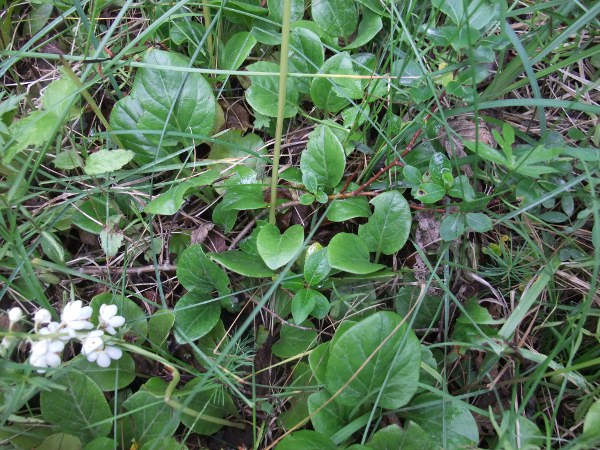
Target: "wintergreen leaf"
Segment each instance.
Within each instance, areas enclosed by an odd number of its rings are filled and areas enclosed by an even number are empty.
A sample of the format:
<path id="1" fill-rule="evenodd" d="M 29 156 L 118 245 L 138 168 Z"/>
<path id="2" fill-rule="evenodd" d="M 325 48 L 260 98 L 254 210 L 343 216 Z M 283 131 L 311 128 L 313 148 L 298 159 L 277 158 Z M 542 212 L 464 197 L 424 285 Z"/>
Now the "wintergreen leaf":
<path id="1" fill-rule="evenodd" d="M 417 396 L 411 403 L 411 410 L 406 416 L 419 425 L 428 435 L 432 440 L 444 448 L 462 448 L 476 445 L 479 440 L 478 429 L 475 421 L 466 404 L 458 399 L 442 399 L 434 394 L 428 393 Z"/>
<path id="2" fill-rule="evenodd" d="M 475 192 L 468 179 L 465 175 L 461 175 L 455 178 L 451 188 L 448 191 L 448 195 L 453 197 L 462 199 L 468 202 L 475 199 Z"/>
<path id="3" fill-rule="evenodd" d="M 290 38 L 290 50 L 289 58 L 290 72 L 313 74 L 317 72 L 324 62 L 324 50 L 323 45 L 318 35 L 309 29 L 304 27 L 295 27 L 291 29 Z M 310 79 L 298 78 L 297 80 L 298 88 L 301 93 L 308 93 L 310 90 Z"/>
<path id="4" fill-rule="evenodd" d="M 266 72 L 273 73 L 273 75 L 249 75 L 252 84 L 246 91 L 246 98 L 251 107 L 256 111 L 265 116 L 272 117 L 277 117 L 279 90 L 279 66 L 271 62 L 262 61 L 247 66 L 247 70 L 253 72 Z M 293 78 L 288 77 L 286 83 L 286 100 L 284 110 L 283 117 L 288 118 L 295 116 L 298 111 L 298 100 L 299 96 L 296 83 Z"/>
<path id="5" fill-rule="evenodd" d="M 590 407 L 587 412 L 585 416 L 583 427 L 583 434 L 586 436 L 591 436 L 600 437 L 600 400 L 596 400 Z"/>
<path id="6" fill-rule="evenodd" d="M 453 213 L 445 217 L 440 226 L 440 237 L 445 241 L 451 241 L 456 239 L 462 235 L 466 230 L 466 220 L 464 215 L 460 213 Z"/>
<path id="7" fill-rule="evenodd" d="M 371 263 L 370 258 L 369 250 L 365 242 L 359 236 L 348 233 L 338 233 L 333 238 L 327 247 L 330 266 L 343 271 L 356 274 L 368 274 L 379 270 L 385 267 L 384 265 Z"/>
<path id="8" fill-rule="evenodd" d="M 122 407 L 127 415 L 123 418 L 126 425 L 131 431 L 131 435 L 135 438 L 137 444 L 143 444 L 157 437 L 165 435 L 168 436 L 173 434 L 179 425 L 179 420 L 173 420 L 174 411 L 173 408 L 166 404 L 163 398 L 155 396 L 148 392 L 142 391 L 138 391 L 122 403 Z"/>
<path id="9" fill-rule="evenodd" d="M 412 189 L 411 193 L 414 198 L 424 203 L 435 203 L 442 199 L 445 196 L 446 192 L 445 188 L 435 183 L 421 183 L 416 187 Z"/>
<path id="10" fill-rule="evenodd" d="M 110 366 L 106 368 L 99 367 L 97 363 L 93 362 L 89 362 L 86 358 L 80 355 L 71 361 L 72 367 L 86 375 L 96 383 L 101 390 L 111 392 L 128 386 L 136 377 L 135 363 L 132 357 L 124 351 L 120 359 L 112 360 Z"/>
<path id="11" fill-rule="evenodd" d="M 113 450 L 117 447 L 116 442 L 112 439 L 105 437 L 98 437 L 85 445 L 84 450 Z"/>
<path id="12" fill-rule="evenodd" d="M 135 153 L 134 161 L 139 164 L 153 163 L 156 158 L 166 157 L 178 149 L 177 143 L 181 142 L 185 145 L 192 144 L 192 139 L 180 135 L 192 134 L 196 136 L 208 136 L 212 133 L 215 121 L 216 101 L 211 87 L 201 74 L 171 71 L 169 67 L 191 67 L 189 58 L 173 52 L 152 49 L 144 56 L 143 63 L 154 67 L 142 67 L 138 69 L 130 95 L 116 103 L 111 113 L 110 123 L 114 131 L 123 131 L 127 133 L 119 134 L 119 139 L 125 147 Z M 165 133 L 180 133 L 176 136 L 172 135 L 167 137 Z"/>
<path id="13" fill-rule="evenodd" d="M 371 203 L 375 206 L 375 211 L 366 224 L 359 226 L 358 235 L 367 245 L 369 251 L 389 255 L 395 253 L 403 247 L 407 240 L 410 232 L 412 221 L 410 209 L 408 203 L 402 195 L 397 191 L 389 191 L 381 194 L 371 200 Z"/>
<path id="14" fill-rule="evenodd" d="M 341 180 L 343 176 L 345 167 L 345 154 L 341 144 L 333 132 L 327 126 L 321 125 L 316 128 L 309 136 L 309 141 L 306 150 L 301 154 L 300 166 L 303 176 L 303 182 L 307 188 L 313 193 L 317 193 L 319 187 L 323 187 L 331 189 L 337 185 Z M 317 189 L 313 189 L 316 181 Z"/>
<path id="15" fill-rule="evenodd" d="M 356 49 L 370 42 L 384 26 L 380 15 L 375 13 L 368 9 L 363 9 L 362 16 L 358 29 L 356 37 L 351 44 L 344 47 L 344 50 Z"/>
<path id="16" fill-rule="evenodd" d="M 398 77 L 397 82 L 402 86 L 406 86 L 415 87 L 420 85 L 424 81 L 424 76 L 422 68 L 416 61 L 412 60 L 399 59 L 392 64 L 391 75 Z"/>
<path id="17" fill-rule="evenodd" d="M 190 179 L 179 184 L 160 194 L 147 204 L 143 211 L 151 214 L 172 215 L 176 213 L 182 206 L 189 191 L 195 188 L 202 186 L 211 185 L 220 175 L 218 170 L 208 170 Z"/>
<path id="18" fill-rule="evenodd" d="M 430 439 L 424 430 L 418 425 L 412 421 L 408 421 L 403 429 L 396 425 L 391 425 L 381 429 L 374 434 L 372 438 L 368 443 L 369 450 L 386 450 L 391 449 L 414 450 L 437 450 L 441 447 Z"/>
<path id="19" fill-rule="evenodd" d="M 457 320 L 457 323 L 461 323 L 483 325 L 497 325 L 506 322 L 502 319 L 498 320 L 494 319 L 486 308 L 480 306 L 476 298 L 472 297 L 466 301 L 464 307 L 465 311 L 461 314 Z"/>
<path id="20" fill-rule="evenodd" d="M 492 221 L 489 216 L 483 213 L 466 213 L 466 225 L 474 231 L 479 232 L 485 232 L 490 231 L 493 227 Z"/>
<path id="21" fill-rule="evenodd" d="M 70 370 L 65 372 L 63 376 L 56 380 L 56 388 L 49 390 L 43 390 L 40 395 L 40 401 L 41 413 L 44 420 L 53 424 L 60 430 L 74 435 L 87 442 L 97 437 L 106 435 L 112 427 L 112 414 L 108 404 L 100 388 L 88 377 L 82 373 L 75 370 Z M 64 387 L 63 391 L 57 387 Z"/>
<path id="22" fill-rule="evenodd" d="M 304 231 L 302 225 L 294 225 L 281 234 L 278 228 L 271 224 L 265 224 L 261 229 L 257 237 L 257 249 L 259 254 L 265 263 L 270 269 L 275 270 L 287 264 L 298 252 L 302 246 L 304 239 Z"/>
<path id="23" fill-rule="evenodd" d="M 134 153 L 129 150 L 106 150 L 102 149 L 90 155 L 87 159 L 83 170 L 88 175 L 100 175 L 114 172 L 120 169 L 130 162 L 134 157 Z"/>
<path id="24" fill-rule="evenodd" d="M 257 177 L 262 177 L 269 158 L 265 155 L 269 152 L 263 141 L 258 135 L 251 133 L 243 134 L 242 130 L 236 129 L 230 129 L 216 136 L 207 159 L 218 160 L 223 159 L 225 164 L 218 165 L 218 167 L 228 168 L 232 161 L 230 160 L 242 160 L 243 165 L 255 171 Z"/>
<path id="25" fill-rule="evenodd" d="M 332 436 L 344 427 L 348 422 L 352 409 L 337 402 L 331 399 L 331 394 L 326 391 L 322 390 L 321 391 L 311 394 L 308 399 L 309 412 L 311 416 L 311 422 L 315 431 L 319 432 L 327 436 Z"/>
<path id="26" fill-rule="evenodd" d="M 179 282 L 189 291 L 194 290 L 198 292 L 208 293 L 216 291 L 221 295 L 226 295 L 230 293 L 229 280 L 226 273 L 207 257 L 200 245 L 196 244 L 189 247 L 181 254 L 177 263 L 177 267 L 176 274 Z"/>
<path id="27" fill-rule="evenodd" d="M 339 37 L 346 38 L 350 36 L 356 29 L 359 16 L 356 3 L 345 0 L 313 0 L 311 3 L 311 15 L 314 22 L 328 35 L 335 38 Z"/>
<path id="28" fill-rule="evenodd" d="M 310 90 L 310 95 L 313 102 L 317 107 L 329 112 L 336 113 L 349 103 L 349 99 L 360 99 L 364 94 L 364 88 L 362 80 L 350 77 L 346 78 L 334 78 L 328 79 L 323 77 L 313 78 Z M 348 52 L 342 52 L 333 56 L 323 63 L 320 69 L 321 73 L 349 75 L 359 75 L 353 60 Z"/>
<path id="29" fill-rule="evenodd" d="M 256 38 L 248 32 L 239 32 L 230 37 L 226 44 L 222 54 L 222 59 L 220 63 L 221 68 L 225 70 L 237 70 L 243 63 L 247 59 L 257 42 Z"/>
<path id="30" fill-rule="evenodd" d="M 431 177 L 432 182 L 439 185 L 444 185 L 444 174 L 452 173 L 452 168 L 449 159 L 442 153 L 437 152 L 432 155 L 430 160 L 429 167 L 429 173 Z"/>
<path id="31" fill-rule="evenodd" d="M 36 450 L 81 450 L 83 447 L 80 439 L 72 435 L 63 433 L 57 433 L 46 438 L 40 445 L 36 447 Z"/>
<path id="32" fill-rule="evenodd" d="M 253 255 L 237 250 L 233 250 L 220 253 L 212 253 L 208 254 L 209 257 L 226 268 L 234 272 L 244 276 L 258 278 L 275 276 L 275 273 L 271 269 L 267 267 L 261 257 L 257 255 Z"/>
<path id="33" fill-rule="evenodd" d="M 148 339 L 151 344 L 158 347 L 165 341 L 169 335 L 174 324 L 175 318 L 173 311 L 166 309 L 160 309 L 155 311 L 148 321 Z"/>
<path id="34" fill-rule="evenodd" d="M 316 431 L 308 430 L 301 430 L 284 437 L 274 450 L 335 450 L 338 448 L 330 438 Z"/>
<path id="35" fill-rule="evenodd" d="M 343 222 L 352 218 L 365 217 L 369 217 L 371 214 L 368 199 L 362 196 L 356 196 L 358 197 L 338 200 L 334 200 L 328 210 L 327 215 L 327 219 L 333 222 Z"/>
<path id="36" fill-rule="evenodd" d="M 304 279 L 309 286 L 315 286 L 328 276 L 331 268 L 329 264 L 326 248 L 322 248 L 308 255 L 304 265 Z"/>
<path id="37" fill-rule="evenodd" d="M 300 326 L 312 329 L 308 330 L 285 324 L 283 324 L 280 333 L 280 339 L 272 345 L 272 353 L 282 359 L 290 358 L 298 355 L 308 350 L 317 344 L 317 333 L 312 323 L 308 321 L 306 321 L 299 324 Z"/>
<path id="38" fill-rule="evenodd" d="M 175 320 L 175 338 L 177 342 L 181 344 L 193 342 L 209 333 L 217 323 L 220 317 L 221 307 L 219 302 L 214 300 L 209 294 L 199 291 L 194 290 L 184 295 L 179 299 L 174 308 Z"/>
<path id="39" fill-rule="evenodd" d="M 378 406 L 390 409 L 399 408 L 407 403 L 415 393 L 417 389 L 421 356 L 419 340 L 402 317 L 392 312 L 377 312 L 352 326 L 333 342 L 329 351 L 325 387 L 331 393 L 339 393 L 336 399 L 339 403 L 350 406 L 365 404 L 373 404 L 380 395 Z"/>
<path id="40" fill-rule="evenodd" d="M 269 17 L 274 21 L 278 23 L 282 23 L 283 9 L 283 3 L 279 0 L 267 0 L 267 5 L 269 12 Z M 305 4 L 304 0 L 291 0 L 291 15 L 290 22 L 295 22 L 302 19 L 304 14 Z"/>
<path id="41" fill-rule="evenodd" d="M 295 323 L 301 323 L 314 311 L 317 306 L 317 303 L 328 306 L 328 301 L 325 296 L 319 292 L 312 289 L 300 289 L 293 297 L 291 305 L 292 313 Z"/>

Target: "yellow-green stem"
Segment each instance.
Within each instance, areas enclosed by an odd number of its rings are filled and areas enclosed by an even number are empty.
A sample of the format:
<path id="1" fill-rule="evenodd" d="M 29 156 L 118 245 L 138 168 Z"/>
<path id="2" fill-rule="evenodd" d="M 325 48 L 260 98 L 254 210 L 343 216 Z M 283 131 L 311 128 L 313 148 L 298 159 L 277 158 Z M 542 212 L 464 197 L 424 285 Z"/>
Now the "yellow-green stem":
<path id="1" fill-rule="evenodd" d="M 213 39 L 211 34 L 209 33 L 206 40 L 207 46 L 210 62 L 210 66 L 215 69 L 217 68 L 216 63 L 217 60 L 216 55 L 213 54 Z M 208 3 L 203 3 L 203 11 L 204 25 L 206 30 L 210 30 L 211 20 L 210 8 Z"/>
<path id="2" fill-rule="evenodd" d="M 283 5 L 282 32 L 282 40 L 280 50 L 279 96 L 278 101 L 278 110 L 273 155 L 269 221 L 272 225 L 275 223 L 279 162 L 280 154 L 286 96 L 286 86 L 288 70 L 289 37 L 290 31 L 291 7 L 291 0 L 284 0 Z"/>

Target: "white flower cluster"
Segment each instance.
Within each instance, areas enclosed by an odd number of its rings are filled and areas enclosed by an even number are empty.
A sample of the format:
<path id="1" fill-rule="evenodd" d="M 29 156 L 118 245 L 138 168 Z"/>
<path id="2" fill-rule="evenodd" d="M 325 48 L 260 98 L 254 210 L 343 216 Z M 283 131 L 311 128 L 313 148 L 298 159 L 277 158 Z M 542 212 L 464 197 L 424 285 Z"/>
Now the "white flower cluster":
<path id="1" fill-rule="evenodd" d="M 122 350 L 114 346 L 109 345 L 108 341 L 110 337 L 104 334 L 116 335 L 116 328 L 121 327 L 125 322 L 125 318 L 117 315 L 118 311 L 117 306 L 104 304 L 99 308 L 98 327 L 93 331 L 94 326 L 89 320 L 92 314 L 92 307 L 83 305 L 81 300 L 69 302 L 64 308 L 60 316 L 61 322 L 52 321 L 52 314 L 46 309 L 39 309 L 34 315 L 34 326 L 35 338 L 29 339 L 31 345 L 29 361 L 31 365 L 36 366 L 38 373 L 44 373 L 46 368 L 54 368 L 61 364 L 61 354 L 67 342 L 74 339 L 82 343 L 81 352 L 90 362 L 95 362 L 101 367 L 107 368 L 113 360 L 118 360 L 122 355 Z M 9 332 L 14 326 L 23 316 L 23 311 L 19 307 L 9 310 Z M 3 340 L 0 346 L 4 349 L 8 349 L 13 342 L 13 338 L 9 334 Z"/>

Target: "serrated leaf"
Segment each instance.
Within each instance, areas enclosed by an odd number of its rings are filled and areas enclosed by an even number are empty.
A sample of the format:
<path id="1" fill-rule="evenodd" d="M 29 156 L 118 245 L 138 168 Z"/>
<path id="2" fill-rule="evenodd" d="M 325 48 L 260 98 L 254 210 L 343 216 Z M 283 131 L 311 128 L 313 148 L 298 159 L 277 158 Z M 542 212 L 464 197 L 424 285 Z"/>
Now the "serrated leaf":
<path id="1" fill-rule="evenodd" d="M 208 254 L 208 257 L 230 270 L 241 275 L 255 278 L 270 277 L 274 276 L 276 274 L 268 267 L 267 267 L 261 257 L 257 255 L 253 255 L 237 250 L 233 250 L 220 253 L 212 253 Z"/>
<path id="2" fill-rule="evenodd" d="M 353 407 L 364 404 L 371 405 L 378 400 L 378 406 L 391 409 L 399 408 L 407 403 L 417 391 L 421 356 L 419 340 L 401 316 L 390 312 L 377 312 L 352 326 L 333 342 L 329 350 L 325 386 L 330 393 L 339 393 L 335 400 L 341 404 Z"/>
<path id="3" fill-rule="evenodd" d="M 345 154 L 342 146 L 338 139 L 329 127 L 321 125 L 309 134 L 309 141 L 306 149 L 301 156 L 300 165 L 303 175 L 303 181 L 306 187 L 313 193 L 317 193 L 319 187 L 323 187 L 331 189 L 337 185 L 341 180 L 343 176 L 345 168 Z M 314 189 L 315 180 L 318 188 Z"/>
<path id="4" fill-rule="evenodd" d="M 362 275 L 372 273 L 384 268 L 384 265 L 371 263 L 369 250 L 366 244 L 359 236 L 348 233 L 337 233 L 330 242 L 327 248 L 329 261 L 331 267 L 351 273 Z"/>
<path id="5" fill-rule="evenodd" d="M 215 301 L 210 295 L 202 292 L 195 291 L 191 291 L 180 298 L 176 304 L 174 309 L 175 319 L 175 338 L 178 343 L 183 344 L 193 342 L 209 333 L 216 325 L 220 317 L 221 307 L 219 301 Z"/>
<path id="6" fill-rule="evenodd" d="M 55 389 L 41 391 L 40 400 L 41 414 L 45 421 L 52 423 L 60 430 L 74 435 L 87 442 L 99 436 L 105 436 L 111 429 L 113 416 L 108 404 L 100 388 L 88 377 L 82 373 L 75 370 L 66 371 L 63 376 L 55 381 L 58 386 L 62 386 L 65 390 Z"/>
<path id="7" fill-rule="evenodd" d="M 177 267 L 176 274 L 179 282 L 189 291 L 193 290 L 204 293 L 208 293 L 216 291 L 222 296 L 230 293 L 229 280 L 226 273 L 207 257 L 200 245 L 196 244 L 189 247 L 181 254 L 177 263 Z"/>
<path id="8" fill-rule="evenodd" d="M 366 224 L 359 226 L 358 236 L 366 243 L 369 251 L 389 255 L 395 253 L 403 247 L 407 240 L 410 232 L 412 221 L 412 217 L 408 203 L 402 195 L 397 191 L 389 191 L 381 194 L 370 201 L 375 206 L 375 211 Z"/>
<path id="9" fill-rule="evenodd" d="M 153 67 L 142 67 L 138 69 L 130 95 L 117 102 L 111 112 L 110 123 L 114 131 L 124 131 L 119 134 L 119 139 L 126 149 L 131 150 L 135 153 L 134 161 L 139 164 L 153 163 L 157 158 L 167 157 L 179 148 L 178 142 L 188 145 L 198 142 L 198 136 L 210 136 L 213 130 L 216 114 L 216 101 L 211 87 L 201 74 L 175 71 L 169 71 L 170 67 L 186 68 L 192 66 L 189 58 L 177 53 L 153 49 L 144 56 L 143 63 Z M 179 136 L 166 136 L 165 133 L 179 133 Z M 194 139 L 185 137 L 186 134 L 195 134 Z"/>
<path id="10" fill-rule="evenodd" d="M 251 107 L 256 111 L 265 116 L 272 117 L 277 117 L 278 112 L 279 82 L 279 65 L 271 62 L 262 61 L 247 66 L 247 71 L 258 72 L 266 72 L 273 73 L 273 75 L 249 75 L 252 84 L 246 91 L 246 98 Z M 296 83 L 293 78 L 288 77 L 286 83 L 286 100 L 283 115 L 283 117 L 288 118 L 295 116 L 298 111 L 298 100 L 299 96 Z"/>
<path id="11" fill-rule="evenodd" d="M 257 237 L 257 249 L 259 254 L 269 269 L 275 270 L 287 264 L 298 252 L 302 246 L 304 239 L 304 231 L 302 225 L 294 225 L 281 234 L 278 228 L 271 224 L 265 224 L 261 229 Z"/>
<path id="12" fill-rule="evenodd" d="M 247 59 L 257 42 L 256 38 L 248 32 L 239 32 L 230 37 L 223 51 L 221 63 L 220 65 L 223 70 L 237 70 L 243 63 Z"/>
<path id="13" fill-rule="evenodd" d="M 356 29 L 358 22 L 358 12 L 356 3 L 345 0 L 313 0 L 311 3 L 311 15 L 314 22 L 328 35 L 335 38 L 339 37 L 346 38 L 350 36 Z"/>

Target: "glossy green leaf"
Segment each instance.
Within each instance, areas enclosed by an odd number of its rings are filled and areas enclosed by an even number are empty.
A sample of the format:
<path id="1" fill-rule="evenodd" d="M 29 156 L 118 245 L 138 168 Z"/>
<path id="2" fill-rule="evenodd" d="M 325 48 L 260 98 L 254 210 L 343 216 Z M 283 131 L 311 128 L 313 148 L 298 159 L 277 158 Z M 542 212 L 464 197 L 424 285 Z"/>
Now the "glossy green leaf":
<path id="1" fill-rule="evenodd" d="M 334 200 L 328 210 L 327 215 L 327 219 L 333 222 L 343 222 L 350 219 L 362 217 L 368 217 L 371 215 L 371 211 L 367 197 L 358 196 L 357 197 L 338 200 Z"/>
<path id="2" fill-rule="evenodd" d="M 432 441 L 424 430 L 414 422 L 408 421 L 405 425 L 404 429 L 396 425 L 391 425 L 381 429 L 375 433 L 368 443 L 369 450 L 387 450 L 391 449 L 414 450 L 438 450 L 440 447 L 436 442 Z"/>
<path id="3" fill-rule="evenodd" d="M 129 150 L 108 150 L 102 149 L 90 155 L 87 159 L 83 170 L 88 175 L 100 175 L 114 172 L 120 169 L 130 162 L 134 157 L 134 153 Z"/>
<path id="4" fill-rule="evenodd" d="M 397 191 L 389 191 L 381 194 L 371 200 L 371 204 L 375 206 L 375 211 L 366 224 L 359 226 L 358 236 L 366 243 L 369 251 L 389 255 L 399 251 L 405 244 L 408 238 L 410 232 L 412 221 L 412 217 L 408 203 L 402 195 Z"/>
<path id="5" fill-rule="evenodd" d="M 102 391 L 113 392 L 128 386 L 136 377 L 136 373 L 135 362 L 129 353 L 123 352 L 122 356 L 117 360 L 111 360 L 110 366 L 106 368 L 99 367 L 97 363 L 93 362 L 89 362 L 86 358 L 80 355 L 71 361 L 72 367 L 84 374 L 94 381 Z"/>
<path id="6" fill-rule="evenodd" d="M 476 196 L 475 192 L 468 179 L 465 175 L 461 175 L 455 178 L 451 188 L 448 191 L 448 195 L 453 197 L 462 199 L 466 201 L 473 201 Z"/>
<path id="7" fill-rule="evenodd" d="M 306 186 L 311 192 L 316 193 L 320 187 L 332 189 L 340 182 L 343 176 L 345 167 L 345 154 L 341 144 L 329 127 L 321 125 L 310 133 L 307 147 L 301 155 L 300 166 L 303 176 L 303 181 Z M 315 181 L 317 188 L 315 190 Z"/>
<path id="8" fill-rule="evenodd" d="M 81 450 L 83 447 L 82 443 L 80 439 L 72 435 L 63 433 L 59 433 L 48 437 L 38 446 L 37 445 L 36 450 Z"/>
<path id="9" fill-rule="evenodd" d="M 278 228 L 271 224 L 265 224 L 261 229 L 257 237 L 257 249 L 259 254 L 269 269 L 275 270 L 285 265 L 292 260 L 301 248 L 304 240 L 304 228 L 300 225 L 294 225 L 281 234 Z"/>
<path id="10" fill-rule="evenodd" d="M 421 427 L 427 433 L 431 440 L 437 443 L 443 448 L 461 448 L 478 445 L 479 437 L 477 425 L 466 404 L 458 399 L 442 399 L 434 394 L 427 393 L 417 396 L 411 403 L 411 409 L 407 416 Z"/>
<path id="11" fill-rule="evenodd" d="M 301 289 L 296 293 L 292 299 L 291 307 L 292 309 L 292 314 L 295 323 L 301 323 L 311 314 L 317 305 L 317 300 L 321 304 L 323 304 L 323 300 L 328 303 L 327 299 L 319 292 L 312 289 Z"/>
<path id="12" fill-rule="evenodd" d="M 326 391 L 322 390 L 309 395 L 308 402 L 309 412 L 311 416 L 311 422 L 315 431 L 327 436 L 332 436 L 344 427 L 348 422 L 352 411 L 351 407 L 345 406 L 331 399 L 331 394 Z"/>
<path id="13" fill-rule="evenodd" d="M 424 77 L 423 71 L 420 65 L 415 60 L 399 59 L 392 64 L 391 75 L 398 77 L 396 82 L 402 86 L 416 87 L 422 84 Z"/>
<path id="14" fill-rule="evenodd" d="M 221 306 L 219 301 L 215 301 L 210 295 L 203 292 L 195 291 L 191 291 L 180 298 L 176 304 L 174 309 L 175 319 L 175 338 L 180 344 L 193 342 L 209 333 L 215 326 L 220 318 Z"/>
<path id="15" fill-rule="evenodd" d="M 313 0 L 311 3 L 311 14 L 312 18 L 327 35 L 336 38 L 338 37 L 345 38 L 349 37 L 356 29 L 359 16 L 356 3 L 351 1 L 343 0 Z"/>
<path id="16" fill-rule="evenodd" d="M 360 99 L 364 94 L 364 89 L 363 82 L 359 79 L 349 77 L 347 78 L 333 78 L 329 79 L 320 77 L 314 79 L 311 84 L 310 93 L 311 98 L 315 106 L 329 112 L 335 113 L 339 111 L 345 106 L 349 104 L 349 99 Z M 348 75 L 358 75 L 357 69 L 353 60 L 348 52 L 341 52 L 328 59 L 320 68 L 320 72 L 324 73 Z"/>
<path id="17" fill-rule="evenodd" d="M 111 112 L 110 123 L 114 131 L 122 131 L 127 133 L 119 134 L 119 139 L 125 147 L 135 153 L 134 161 L 140 164 L 152 163 L 157 158 L 165 157 L 179 149 L 178 142 L 187 145 L 197 141 L 199 136 L 211 136 L 215 122 L 216 110 L 216 101 L 210 85 L 200 73 L 189 73 L 169 70 L 170 67 L 184 68 L 192 66 L 189 58 L 177 53 L 153 49 L 144 56 L 143 63 L 156 67 L 143 67 L 138 69 L 130 95 L 118 101 Z M 184 137 L 188 134 L 195 134 L 195 139 Z M 179 133 L 179 135 L 166 136 L 165 133 Z"/>
<path id="18" fill-rule="evenodd" d="M 220 253 L 212 253 L 208 254 L 208 257 L 230 270 L 241 275 L 254 278 L 271 277 L 276 274 L 269 268 L 268 268 L 260 256 L 250 254 L 236 250 L 233 250 Z"/>
<path id="19" fill-rule="evenodd" d="M 140 445 L 145 443 L 156 437 L 172 435 L 179 426 L 179 420 L 173 420 L 174 413 L 174 409 L 165 403 L 163 397 L 157 397 L 148 392 L 142 391 L 138 391 L 122 403 L 122 407 L 125 415 L 124 420 L 125 425 L 130 429 L 131 434 Z"/>
<path id="20" fill-rule="evenodd" d="M 100 388 L 88 377 L 82 373 L 75 370 L 66 371 L 63 376 L 55 381 L 58 386 L 62 386 L 64 390 L 57 388 L 41 392 L 40 399 L 41 414 L 44 420 L 55 425 L 60 430 L 78 437 L 87 442 L 97 437 L 107 435 L 112 427 L 112 412 Z"/>
<path id="21" fill-rule="evenodd" d="M 310 328 L 309 330 L 295 327 L 287 324 L 283 324 L 280 333 L 280 339 L 272 345 L 272 353 L 282 359 L 285 359 L 293 357 L 305 352 L 316 345 L 318 341 L 317 332 L 311 322 L 306 321 L 299 324 L 303 327 Z"/>
<path id="22" fill-rule="evenodd" d="M 416 392 L 419 378 L 419 370 L 421 359 L 420 344 L 418 339 L 402 317 L 392 312 L 378 312 L 355 324 L 342 334 L 330 347 L 325 386 L 330 393 L 340 392 L 335 401 L 353 407 L 361 404 L 373 404 L 380 395 L 378 406 L 391 409 L 399 408 L 407 403 Z"/>
<path id="23" fill-rule="evenodd" d="M 313 74 L 317 72 L 324 62 L 324 47 L 318 35 L 309 29 L 304 27 L 295 27 L 291 29 L 290 38 L 289 67 L 290 72 Z M 299 91 L 304 94 L 309 93 L 311 80 L 307 78 L 298 78 L 297 81 Z"/>
<path id="24" fill-rule="evenodd" d="M 160 309 L 155 311 L 148 321 L 148 339 L 151 344 L 158 347 L 165 342 L 173 327 L 175 320 L 175 316 L 173 311 Z"/>
<path id="25" fill-rule="evenodd" d="M 214 160 L 225 160 L 223 165 L 218 165 L 218 167 L 228 168 L 231 163 L 240 161 L 244 166 L 254 170 L 258 178 L 264 176 L 264 171 L 269 159 L 266 155 L 268 150 L 263 141 L 259 136 L 253 133 L 243 134 L 242 130 L 236 129 L 231 129 L 217 135 L 212 145 L 211 150 L 207 158 Z"/>
<path id="26" fill-rule="evenodd" d="M 277 113 L 279 92 L 279 66 L 271 62 L 262 61 L 247 66 L 247 70 L 254 72 L 266 72 L 273 73 L 273 75 L 250 75 L 251 85 L 246 92 L 246 99 L 253 109 L 263 115 L 269 117 L 277 117 Z M 287 86 L 286 91 L 286 100 L 284 110 L 283 117 L 288 118 L 295 116 L 298 111 L 298 100 L 299 96 L 296 83 L 293 78 L 288 77 L 286 82 Z"/>
<path id="27" fill-rule="evenodd" d="M 356 274 L 368 274 L 379 270 L 385 267 L 384 265 L 371 263 L 369 250 L 367 245 L 359 236 L 348 233 L 338 233 L 333 238 L 327 247 L 330 266 L 343 271 Z"/>
<path id="28" fill-rule="evenodd" d="M 278 23 L 282 23 L 283 9 L 283 3 L 279 0 L 267 0 L 267 5 L 269 12 L 269 17 L 274 21 Z M 291 15 L 290 22 L 295 22 L 302 19 L 304 14 L 305 4 L 304 0 L 291 0 Z"/>
<path id="29" fill-rule="evenodd" d="M 451 241 L 457 239 L 466 231 L 466 222 L 465 215 L 458 213 L 453 213 L 445 217 L 440 226 L 440 237 L 445 241 Z"/>
<path id="30" fill-rule="evenodd" d="M 308 430 L 302 430 L 293 433 L 285 437 L 275 448 L 275 450 L 335 450 L 338 448 L 330 438 L 316 431 Z"/>
<path id="31" fill-rule="evenodd" d="M 319 384 L 325 384 L 326 374 L 326 369 L 329 356 L 329 352 L 330 342 L 325 342 L 315 347 L 312 351 L 309 356 L 309 364 L 312 372 L 315 378 Z"/>
<path id="32" fill-rule="evenodd" d="M 363 9 L 361 21 L 358 27 L 357 35 L 356 36 L 352 43 L 343 48 L 346 50 L 356 49 L 370 42 L 384 26 L 380 15 L 368 9 Z"/>
<path id="33" fill-rule="evenodd" d="M 448 158 L 442 153 L 437 152 L 432 155 L 430 160 L 429 167 L 429 172 L 432 182 L 440 185 L 444 185 L 444 174 L 452 174 L 452 169 L 451 164 Z"/>
<path id="34" fill-rule="evenodd" d="M 226 295 L 230 292 L 229 281 L 226 273 L 207 257 L 200 244 L 196 244 L 187 248 L 180 256 L 177 262 L 177 267 L 176 274 L 179 282 L 189 291 L 194 291 L 206 293 L 216 291 L 221 295 Z"/>
<path id="35" fill-rule="evenodd" d="M 256 38 L 248 32 L 244 31 L 243 32 L 239 32 L 230 37 L 226 44 L 222 54 L 222 59 L 220 62 L 220 68 L 227 70 L 237 70 L 243 63 L 247 59 L 257 42 Z"/>
<path id="36" fill-rule="evenodd" d="M 493 224 L 491 218 L 487 215 L 483 213 L 466 213 L 466 225 L 474 231 L 479 232 L 485 232 L 489 231 L 493 228 Z"/>
<path id="37" fill-rule="evenodd" d="M 208 170 L 186 181 L 180 183 L 166 191 L 160 194 L 147 204 L 143 211 L 151 214 L 172 215 L 176 213 L 182 206 L 190 191 L 201 186 L 211 185 L 220 175 L 218 170 Z"/>
<path id="38" fill-rule="evenodd" d="M 446 191 L 444 187 L 438 184 L 434 183 L 420 183 L 417 187 L 413 188 L 411 192 L 414 198 L 424 203 L 430 204 L 435 203 L 445 197 Z"/>
<path id="39" fill-rule="evenodd" d="M 328 259 L 327 250 L 323 248 L 308 254 L 304 266 L 304 279 L 309 286 L 313 286 L 318 285 L 321 281 L 327 277 L 331 269 Z"/>

